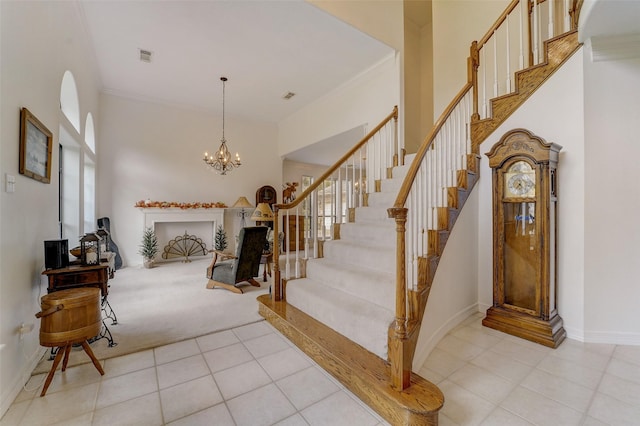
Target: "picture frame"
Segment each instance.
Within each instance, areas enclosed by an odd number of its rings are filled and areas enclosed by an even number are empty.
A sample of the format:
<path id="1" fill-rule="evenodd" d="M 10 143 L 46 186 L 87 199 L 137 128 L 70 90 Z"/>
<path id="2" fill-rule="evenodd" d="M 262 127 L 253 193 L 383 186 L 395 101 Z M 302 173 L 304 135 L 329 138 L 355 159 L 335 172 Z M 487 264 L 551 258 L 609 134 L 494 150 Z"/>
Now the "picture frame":
<path id="1" fill-rule="evenodd" d="M 43 123 L 38 120 L 27 108 L 22 107 L 20 117 L 20 136 L 19 159 L 19 173 L 43 183 L 50 183 L 53 139 L 52 134 Z"/>

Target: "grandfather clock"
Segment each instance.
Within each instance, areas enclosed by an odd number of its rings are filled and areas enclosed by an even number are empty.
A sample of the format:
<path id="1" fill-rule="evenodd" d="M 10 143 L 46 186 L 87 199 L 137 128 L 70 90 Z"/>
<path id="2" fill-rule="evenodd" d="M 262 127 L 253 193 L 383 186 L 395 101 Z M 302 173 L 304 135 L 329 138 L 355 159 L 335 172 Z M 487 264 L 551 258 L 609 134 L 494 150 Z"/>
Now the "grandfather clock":
<path id="1" fill-rule="evenodd" d="M 556 267 L 557 251 L 557 164 L 561 146 L 554 143 L 548 143 L 524 129 L 515 129 L 505 134 L 487 154 L 492 171 L 493 199 L 493 305 L 482 322 L 485 326 L 551 347 L 557 347 L 566 337 L 562 319 L 557 312 L 557 271 Z"/>

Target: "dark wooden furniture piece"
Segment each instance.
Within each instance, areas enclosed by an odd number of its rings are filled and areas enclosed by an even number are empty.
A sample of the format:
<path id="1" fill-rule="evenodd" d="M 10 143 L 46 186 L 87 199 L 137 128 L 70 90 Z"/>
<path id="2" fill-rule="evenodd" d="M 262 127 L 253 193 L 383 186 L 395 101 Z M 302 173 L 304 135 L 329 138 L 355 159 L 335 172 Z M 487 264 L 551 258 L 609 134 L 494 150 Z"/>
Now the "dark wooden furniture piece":
<path id="1" fill-rule="evenodd" d="M 72 265 L 64 268 L 56 269 L 51 269 L 45 270 L 42 274 L 48 276 L 48 293 L 65 289 L 83 287 L 98 287 L 101 291 L 101 295 L 104 299 L 108 294 L 108 283 L 109 275 L 108 273 L 109 263 L 101 263 L 97 265 Z"/>
<path id="2" fill-rule="evenodd" d="M 273 261 L 273 254 L 269 252 L 265 253 L 264 251 L 261 257 L 260 264 L 264 265 L 263 274 L 263 282 L 267 282 L 267 273 L 270 278 L 272 275 L 271 264 Z"/>
<path id="3" fill-rule="evenodd" d="M 557 164 L 561 146 L 547 142 L 524 129 L 515 129 L 505 134 L 487 154 L 493 177 L 493 229 L 494 273 L 493 306 L 488 309 L 483 325 L 550 347 L 557 347 L 566 336 L 562 320 L 557 311 L 556 237 L 557 233 Z"/>
<path id="4" fill-rule="evenodd" d="M 260 203 L 267 203 L 273 212 L 273 205 L 277 203 L 277 191 L 271 186 L 266 185 L 259 188 L 256 192 L 256 207 Z M 256 222 L 256 225 L 263 225 L 273 229 L 273 222 Z"/>
<path id="5" fill-rule="evenodd" d="M 285 235 L 285 246 L 281 249 L 285 251 L 289 251 L 302 250 L 304 247 L 304 216 L 288 215 L 288 220 L 286 214 L 282 218 L 283 225 L 282 228 Z"/>
<path id="6" fill-rule="evenodd" d="M 40 395 L 41 397 L 45 395 L 63 355 L 62 371 L 66 370 L 70 352 L 73 345 L 80 344 L 89 357 L 100 374 L 104 376 L 104 371 L 87 342 L 99 333 L 102 327 L 100 295 L 99 288 L 82 287 L 57 291 L 41 297 L 41 311 L 34 316 L 41 319 L 40 332 L 39 336 L 41 345 L 46 347 L 57 348 L 57 353 Z"/>

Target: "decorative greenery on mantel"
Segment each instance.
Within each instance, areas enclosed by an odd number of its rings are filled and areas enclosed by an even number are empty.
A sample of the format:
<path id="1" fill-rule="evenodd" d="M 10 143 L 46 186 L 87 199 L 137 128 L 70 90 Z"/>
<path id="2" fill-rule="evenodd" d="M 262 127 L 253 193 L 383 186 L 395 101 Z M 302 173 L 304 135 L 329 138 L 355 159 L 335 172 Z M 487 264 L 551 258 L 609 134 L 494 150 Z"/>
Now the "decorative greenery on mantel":
<path id="1" fill-rule="evenodd" d="M 141 208 L 168 208 L 191 209 L 202 209 L 223 208 L 227 208 L 226 204 L 222 202 L 197 202 L 189 203 L 175 202 L 159 201 L 143 200 L 139 200 L 134 207 Z"/>

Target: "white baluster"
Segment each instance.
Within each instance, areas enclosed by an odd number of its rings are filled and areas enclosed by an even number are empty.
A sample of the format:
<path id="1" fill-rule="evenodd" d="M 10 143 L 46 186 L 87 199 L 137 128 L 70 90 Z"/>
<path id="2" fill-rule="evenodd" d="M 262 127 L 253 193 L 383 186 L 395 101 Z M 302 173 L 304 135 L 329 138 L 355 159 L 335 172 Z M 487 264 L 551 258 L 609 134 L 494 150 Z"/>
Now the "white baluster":
<path id="1" fill-rule="evenodd" d="M 549 14 L 548 31 L 548 35 L 547 39 L 548 39 L 552 38 L 555 34 L 554 27 L 554 1 L 552 0 L 546 0 L 548 1 L 549 9 Z"/>
<path id="2" fill-rule="evenodd" d="M 506 77 L 507 75 L 506 82 L 506 88 L 505 93 L 511 93 L 512 90 L 511 85 L 510 57 L 510 42 L 509 19 L 509 15 L 506 18 Z"/>

